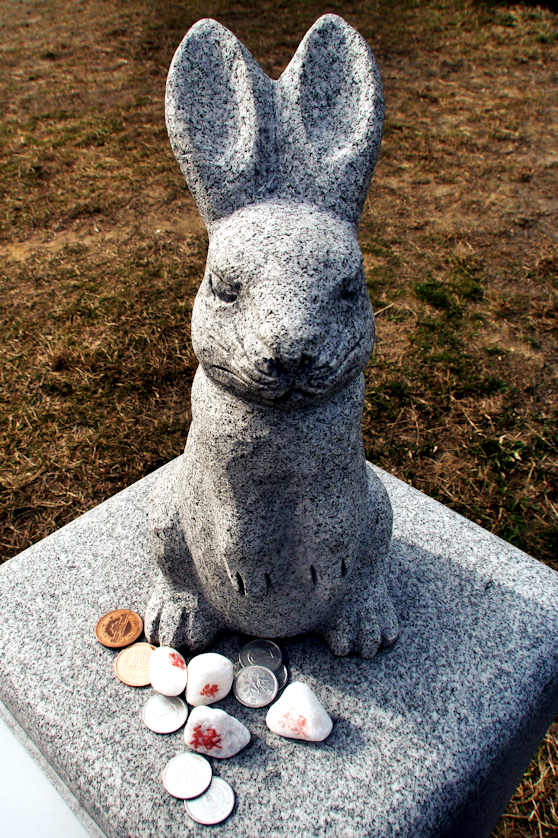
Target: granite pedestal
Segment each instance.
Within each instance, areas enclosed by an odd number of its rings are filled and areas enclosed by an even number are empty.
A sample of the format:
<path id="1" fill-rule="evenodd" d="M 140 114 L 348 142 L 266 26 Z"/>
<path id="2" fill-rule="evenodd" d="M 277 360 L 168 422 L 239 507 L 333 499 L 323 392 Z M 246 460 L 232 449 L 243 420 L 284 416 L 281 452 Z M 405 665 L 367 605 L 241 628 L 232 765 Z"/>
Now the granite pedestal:
<path id="1" fill-rule="evenodd" d="M 278 738 L 265 729 L 265 710 L 246 709 L 230 697 L 220 704 L 250 727 L 253 742 L 231 761 L 213 761 L 214 772 L 232 784 L 238 800 L 230 820 L 211 829 L 215 835 L 262 836 L 407 836 L 467 836 L 481 838 L 491 832 L 558 707 L 558 574 L 400 481 L 378 470 L 394 508 L 394 534 L 388 566 L 390 587 L 401 624 L 400 640 L 371 661 L 334 657 L 319 638 L 299 638 L 282 643 L 292 679 L 302 679 L 313 688 L 334 719 L 333 734 L 322 744 L 309 744 Z M 160 737 L 143 727 L 138 714 L 151 690 L 124 687 L 113 675 L 114 652 L 99 645 L 92 634 L 99 615 L 115 607 L 143 608 L 150 590 L 152 568 L 147 560 L 146 500 L 156 480 L 168 480 L 179 462 L 175 460 L 0 567 L 0 698 L 91 817 L 108 836 L 175 836 L 208 834 L 185 815 L 182 803 L 166 795 L 159 776 L 170 756 L 183 749 L 182 732 Z M 245 638 L 233 636 L 218 640 L 213 648 L 235 658 Z"/>

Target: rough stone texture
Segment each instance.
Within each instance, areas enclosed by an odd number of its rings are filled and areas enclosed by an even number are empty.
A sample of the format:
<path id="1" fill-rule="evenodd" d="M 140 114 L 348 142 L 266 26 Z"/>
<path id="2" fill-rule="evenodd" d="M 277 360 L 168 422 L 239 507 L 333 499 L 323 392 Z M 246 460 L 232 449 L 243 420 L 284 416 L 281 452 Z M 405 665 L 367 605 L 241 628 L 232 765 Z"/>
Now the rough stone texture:
<path id="1" fill-rule="evenodd" d="M 166 112 L 171 144 L 209 230 L 208 265 L 192 311 L 192 342 L 200 364 L 192 392 L 192 421 L 180 474 L 173 489 L 154 493 L 151 514 L 153 537 L 151 552 L 161 571 L 146 612 L 146 631 L 151 641 L 200 649 L 223 627 L 269 637 L 290 636 L 318 629 L 337 655 L 355 651 L 368 658 L 397 637 L 397 620 L 384 584 L 383 567 L 389 544 L 392 513 L 386 493 L 373 472 L 367 472 L 361 434 L 363 371 L 374 342 L 374 321 L 355 232 L 380 144 L 383 120 L 381 79 L 367 44 L 355 30 L 335 15 L 324 15 L 312 26 L 279 81 L 270 80 L 232 33 L 213 20 L 200 20 L 185 36 L 172 61 L 167 83 Z"/>
<path id="2" fill-rule="evenodd" d="M 41 828 L 43 836 L 58 836 L 63 832 L 65 838 L 83 838 L 88 835 L 98 838 L 104 838 L 104 835 L 75 797 L 54 771 L 37 747 L 0 701 L 0 743 L 2 756 L 0 801 L 3 823 L 17 823 L 21 836 L 26 833 L 38 835 Z M 33 808 L 29 809 L 28 789 L 33 788 Z M 6 738 L 13 734 L 14 740 L 10 743 Z"/>
<path id="3" fill-rule="evenodd" d="M 168 76 L 165 107 L 167 125 L 172 148 L 208 228 L 217 219 L 229 216 L 241 207 L 280 198 L 290 202 L 309 202 L 357 225 L 380 146 L 384 114 L 381 79 L 371 51 L 359 33 L 338 16 L 329 13 L 318 19 L 303 39 L 289 65 L 277 81 L 270 80 L 234 34 L 213 19 L 199 20 L 189 31 L 175 53 Z"/>
<path id="4" fill-rule="evenodd" d="M 369 662 L 357 657 L 335 658 L 318 637 L 282 641 L 292 680 L 306 681 L 333 719 L 333 731 L 325 742 L 315 745 L 278 738 L 265 727 L 266 710 L 243 708 L 230 694 L 221 704 L 252 731 L 252 743 L 229 762 L 213 761 L 214 770 L 235 788 L 238 803 L 230 821 L 213 829 L 214 835 L 336 835 L 419 838 L 481 838 L 488 835 L 558 707 L 558 574 L 401 482 L 382 473 L 396 515 L 386 578 L 401 621 L 401 641 Z M 185 821 L 183 806 L 163 791 L 159 773 L 174 753 L 184 750 L 183 731 L 160 737 L 143 726 L 139 715 L 150 690 L 126 688 L 112 676 L 114 652 L 98 644 L 93 633 L 98 616 L 114 607 L 140 607 L 149 589 L 147 506 L 154 482 L 172 482 L 182 465 L 178 459 L 0 567 L 0 696 L 87 810 L 109 836 L 208 835 L 204 828 Z M 234 658 L 247 638 L 229 635 L 216 641 L 215 650 Z"/>

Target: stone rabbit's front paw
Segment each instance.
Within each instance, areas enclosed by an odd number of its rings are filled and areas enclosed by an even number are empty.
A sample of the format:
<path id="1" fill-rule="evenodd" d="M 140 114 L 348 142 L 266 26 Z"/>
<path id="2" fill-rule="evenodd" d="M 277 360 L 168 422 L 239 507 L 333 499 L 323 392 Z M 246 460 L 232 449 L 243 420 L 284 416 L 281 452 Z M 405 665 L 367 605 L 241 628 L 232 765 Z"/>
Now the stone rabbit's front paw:
<path id="1" fill-rule="evenodd" d="M 148 641 L 156 645 L 166 645 L 176 648 L 186 647 L 193 652 L 203 649 L 214 639 L 219 627 L 217 621 L 209 612 L 200 594 L 175 588 L 162 579 L 157 583 L 148 603 L 144 622 L 145 634 Z"/>
<path id="2" fill-rule="evenodd" d="M 384 581 L 380 580 L 373 589 L 357 602 L 350 598 L 344 604 L 341 611 L 322 629 L 321 633 L 333 654 L 343 656 L 353 653 L 367 659 L 373 658 L 380 648 L 392 645 L 397 638 L 399 632 L 398 621 Z"/>

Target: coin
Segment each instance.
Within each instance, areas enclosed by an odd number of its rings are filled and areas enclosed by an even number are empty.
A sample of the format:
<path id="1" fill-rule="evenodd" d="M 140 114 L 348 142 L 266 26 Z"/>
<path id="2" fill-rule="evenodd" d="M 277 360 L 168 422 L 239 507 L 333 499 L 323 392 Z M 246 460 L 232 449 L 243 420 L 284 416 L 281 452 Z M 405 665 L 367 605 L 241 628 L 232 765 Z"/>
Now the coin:
<path id="1" fill-rule="evenodd" d="M 282 690 L 285 686 L 287 682 L 288 678 L 288 673 L 285 665 L 283 664 L 278 671 L 274 673 L 277 679 L 278 683 L 278 691 Z"/>
<path id="2" fill-rule="evenodd" d="M 208 789 L 196 799 L 185 801 L 185 810 L 192 819 L 200 824 L 209 825 L 220 823 L 228 817 L 234 808 L 235 798 L 234 791 L 228 783 L 219 777 L 213 777 Z"/>
<path id="3" fill-rule="evenodd" d="M 212 769 L 207 759 L 200 755 L 186 752 L 182 752 L 174 756 L 167 764 L 162 773 L 162 781 L 165 788 L 172 796 L 183 799 L 196 797 L 205 792 L 211 783 L 212 775 Z"/>
<path id="4" fill-rule="evenodd" d="M 271 640 L 263 639 L 257 639 L 246 644 L 241 650 L 239 654 L 239 660 L 242 666 L 257 665 L 266 667 L 275 672 L 279 669 L 282 663 L 282 654 L 278 645 Z"/>
<path id="5" fill-rule="evenodd" d="M 143 622 L 140 616 L 136 613 L 128 609 L 119 609 L 108 612 L 98 620 L 95 630 L 95 635 L 98 641 L 103 645 L 110 648 L 121 648 L 129 645 L 135 641 L 141 634 L 143 630 Z"/>
<path id="6" fill-rule="evenodd" d="M 238 701 L 244 705 L 253 708 L 263 707 L 271 703 L 277 694 L 278 690 L 278 682 L 274 673 L 269 669 L 262 666 L 253 665 L 242 668 L 235 677 L 234 686 L 234 694 Z"/>
<path id="7" fill-rule="evenodd" d="M 141 715 L 142 720 L 147 727 L 154 732 L 162 734 L 174 732 L 180 728 L 186 720 L 188 713 L 186 704 L 181 698 L 175 697 L 169 697 L 156 693 L 150 697 L 144 706 Z"/>
<path id="8" fill-rule="evenodd" d="M 137 643 L 121 651 L 114 660 L 114 671 L 117 678 L 124 683 L 130 686 L 144 686 L 150 683 L 149 668 L 149 659 L 155 647 L 147 643 Z"/>

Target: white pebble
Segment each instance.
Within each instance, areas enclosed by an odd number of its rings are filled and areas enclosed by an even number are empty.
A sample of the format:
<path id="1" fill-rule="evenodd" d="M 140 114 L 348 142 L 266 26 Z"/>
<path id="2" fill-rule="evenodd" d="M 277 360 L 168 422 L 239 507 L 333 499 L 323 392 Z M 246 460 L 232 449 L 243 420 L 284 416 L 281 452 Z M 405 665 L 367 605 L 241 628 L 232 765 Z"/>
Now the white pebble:
<path id="1" fill-rule="evenodd" d="M 270 708 L 267 713 L 266 722 L 269 729 L 276 734 L 286 737 L 311 741 L 323 741 L 331 732 L 333 723 L 326 711 L 313 692 L 306 684 L 298 681 L 287 686 L 282 695 Z"/>
<path id="2" fill-rule="evenodd" d="M 155 691 L 167 696 L 176 696 L 185 690 L 187 680 L 187 667 L 183 656 L 171 647 L 161 646 L 152 652 L 149 662 L 149 674 L 152 686 Z"/>
<path id="3" fill-rule="evenodd" d="M 198 753 L 219 758 L 227 758 L 234 755 L 247 745 L 250 740 L 250 732 L 242 723 L 232 716 L 220 709 L 202 706 L 192 708 L 184 733 L 184 739 L 187 746 Z"/>
<path id="4" fill-rule="evenodd" d="M 205 653 L 193 657 L 188 666 L 188 675 L 186 697 L 187 702 L 192 706 L 208 705 L 218 701 L 226 696 L 229 692 L 233 683 L 234 671 L 232 662 L 225 656 L 215 653 Z"/>

